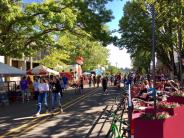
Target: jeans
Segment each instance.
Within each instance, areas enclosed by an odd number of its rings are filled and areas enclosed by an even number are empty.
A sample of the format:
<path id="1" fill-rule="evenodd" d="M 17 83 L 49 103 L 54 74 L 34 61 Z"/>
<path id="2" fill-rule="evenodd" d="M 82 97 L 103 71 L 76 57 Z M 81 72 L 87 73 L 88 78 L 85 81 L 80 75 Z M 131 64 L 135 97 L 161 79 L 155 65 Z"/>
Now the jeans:
<path id="1" fill-rule="evenodd" d="M 67 84 L 64 84 L 64 89 L 67 89 Z"/>
<path id="2" fill-rule="evenodd" d="M 21 90 L 22 98 L 23 103 L 25 100 L 29 101 L 29 94 L 27 89 L 23 90 Z"/>
<path id="3" fill-rule="evenodd" d="M 59 91 L 58 93 L 52 93 L 52 109 L 56 108 L 57 106 L 61 107 L 60 97 L 61 98 Z"/>
<path id="4" fill-rule="evenodd" d="M 47 93 L 45 92 L 41 93 L 39 93 L 38 98 L 37 111 L 37 113 L 40 113 L 41 111 L 42 104 L 44 101 L 44 104 L 47 111 L 48 109 L 47 97 Z"/>
<path id="5" fill-rule="evenodd" d="M 39 91 L 34 91 L 34 99 L 37 100 L 39 95 Z"/>

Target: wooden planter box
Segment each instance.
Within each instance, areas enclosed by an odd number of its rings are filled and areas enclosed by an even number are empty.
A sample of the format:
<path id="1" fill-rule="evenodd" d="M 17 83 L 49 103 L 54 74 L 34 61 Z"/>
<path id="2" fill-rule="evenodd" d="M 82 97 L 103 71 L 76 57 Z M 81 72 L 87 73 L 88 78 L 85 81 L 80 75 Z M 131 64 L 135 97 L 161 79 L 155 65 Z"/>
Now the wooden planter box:
<path id="1" fill-rule="evenodd" d="M 140 118 L 135 119 L 135 129 L 134 138 L 183 138 L 184 134 L 184 121 L 183 117 L 179 116 L 172 116 L 172 117 L 162 120 L 144 120 Z"/>
<path id="2" fill-rule="evenodd" d="M 180 107 L 172 108 L 157 108 L 157 112 L 167 112 L 171 115 L 173 116 L 174 115 L 184 115 L 184 106 L 178 106 Z M 154 108 L 146 108 L 145 111 L 145 113 L 154 113 Z"/>
<path id="3" fill-rule="evenodd" d="M 167 98 L 167 102 L 176 102 L 180 104 L 184 104 L 184 97 L 181 97 L 171 96 Z"/>

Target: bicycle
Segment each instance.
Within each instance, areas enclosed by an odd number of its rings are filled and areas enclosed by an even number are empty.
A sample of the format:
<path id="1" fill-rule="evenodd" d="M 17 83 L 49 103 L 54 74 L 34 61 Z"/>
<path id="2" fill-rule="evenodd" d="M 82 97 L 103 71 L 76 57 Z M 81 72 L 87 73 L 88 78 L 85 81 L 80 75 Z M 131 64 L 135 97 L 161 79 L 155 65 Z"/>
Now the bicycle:
<path id="1" fill-rule="evenodd" d="M 128 98 L 127 93 L 124 93 L 119 96 L 117 96 L 113 99 L 115 100 L 115 105 L 117 105 L 117 110 L 123 109 L 124 111 L 126 108 L 126 107 L 128 100 L 127 102 Z"/>
<path id="2" fill-rule="evenodd" d="M 120 119 L 114 112 L 106 110 L 108 111 L 106 111 L 106 115 L 107 117 L 111 117 L 113 118 L 112 121 L 111 126 L 106 136 L 106 138 L 127 138 L 127 136 L 126 136 L 129 130 L 127 129 L 129 128 L 128 121 L 124 119 Z M 119 126 L 115 123 L 119 122 L 121 122 L 119 123 L 124 125 L 122 128 L 122 129 L 119 130 L 118 127 Z M 121 130 L 123 130 L 123 132 L 121 135 Z M 121 128 L 121 126 L 119 127 Z M 127 127 L 124 127 L 125 126 Z"/>

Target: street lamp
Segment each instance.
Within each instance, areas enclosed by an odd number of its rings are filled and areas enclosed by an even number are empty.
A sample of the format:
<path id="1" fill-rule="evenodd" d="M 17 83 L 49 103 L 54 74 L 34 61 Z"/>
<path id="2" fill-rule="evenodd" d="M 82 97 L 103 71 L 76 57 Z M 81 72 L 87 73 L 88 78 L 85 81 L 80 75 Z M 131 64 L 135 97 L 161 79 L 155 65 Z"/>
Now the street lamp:
<path id="1" fill-rule="evenodd" d="M 155 34 L 156 27 L 155 22 L 155 9 L 154 4 L 150 4 L 150 10 L 152 18 L 152 60 L 153 68 L 152 73 L 153 81 L 154 95 L 154 106 L 155 116 L 156 114 L 156 93 L 155 86 L 156 82 L 155 73 L 155 49 L 156 45 Z"/>
<path id="2" fill-rule="evenodd" d="M 181 53 L 182 49 L 182 38 L 181 29 L 178 25 L 178 40 L 179 54 L 179 71 L 180 79 L 179 77 L 180 81 L 180 84 L 183 88 L 183 80 L 182 75 L 183 77 L 182 73 L 183 75 L 182 71 L 183 73 L 182 68 L 182 51 Z"/>
<path id="3" fill-rule="evenodd" d="M 153 82 L 153 86 L 154 90 L 153 88 L 154 94 L 154 105 L 155 117 L 156 115 L 156 91 L 155 86 L 156 82 L 155 71 L 155 64 L 156 66 L 155 61 L 156 54 L 155 56 L 156 50 L 155 51 L 156 47 L 156 43 L 155 32 L 156 28 L 155 19 L 155 7 L 156 0 L 155 1 L 155 2 L 151 3 L 145 3 L 146 7 L 147 7 L 151 14 L 152 22 L 152 50 L 151 52 L 152 58 L 151 62 L 152 60 L 152 73 L 151 71 Z"/>

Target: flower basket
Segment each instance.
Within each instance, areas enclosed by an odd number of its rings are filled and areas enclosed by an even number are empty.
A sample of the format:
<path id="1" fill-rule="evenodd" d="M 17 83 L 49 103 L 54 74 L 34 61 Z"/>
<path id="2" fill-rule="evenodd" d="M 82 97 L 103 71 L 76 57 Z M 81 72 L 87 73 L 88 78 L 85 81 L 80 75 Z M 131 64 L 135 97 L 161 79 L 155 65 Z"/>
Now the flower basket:
<path id="1" fill-rule="evenodd" d="M 157 112 L 166 112 L 170 114 L 168 115 L 180 115 L 184 114 L 184 106 L 180 106 L 180 105 L 176 103 L 163 102 L 160 104 L 158 104 L 157 108 Z M 152 106 L 151 108 L 147 108 L 145 109 L 145 113 L 154 113 L 154 109 Z"/>
<path id="2" fill-rule="evenodd" d="M 183 131 L 179 128 L 178 130 L 178 126 L 179 127 L 183 128 L 183 125 L 184 119 L 181 118 L 181 115 L 180 117 L 176 116 L 173 116 L 168 118 L 156 120 L 152 120 L 140 118 L 135 119 L 135 130 L 134 137 L 137 138 L 183 138 Z"/>

